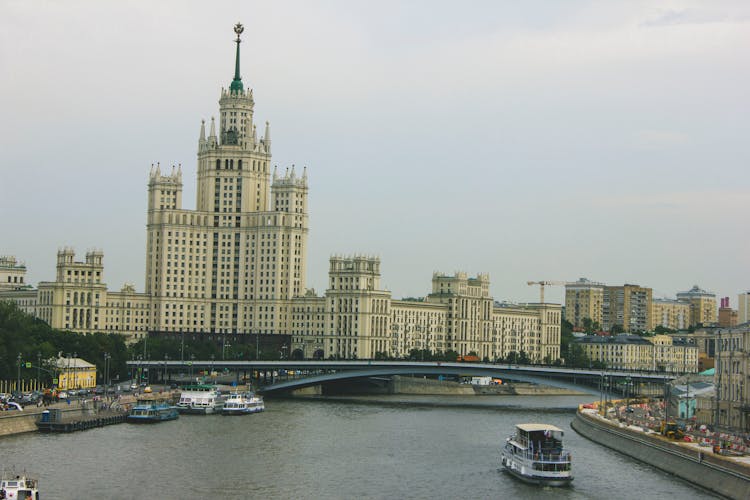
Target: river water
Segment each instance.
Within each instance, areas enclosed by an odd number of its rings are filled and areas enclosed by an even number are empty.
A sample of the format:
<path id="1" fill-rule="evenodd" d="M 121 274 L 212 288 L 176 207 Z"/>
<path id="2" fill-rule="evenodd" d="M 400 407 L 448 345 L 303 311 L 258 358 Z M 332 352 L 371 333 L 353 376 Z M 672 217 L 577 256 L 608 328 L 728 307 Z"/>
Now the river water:
<path id="1" fill-rule="evenodd" d="M 122 424 L 70 434 L 49 435 L 27 434 L 0 439 L 4 468 L 24 469 L 39 477 L 43 499 L 150 499 L 319 498 L 346 499 L 363 498 L 468 499 L 502 498 L 620 499 L 714 498 L 680 480 L 582 438 L 569 427 L 577 404 L 591 398 L 586 396 L 518 396 L 440 397 L 381 396 L 354 400 L 267 400 L 264 413 L 236 417 L 182 415 L 178 420 L 154 425 Z M 571 488 L 541 488 L 527 485 L 499 470 L 499 448 L 518 422 L 548 422 L 565 430 L 565 446 L 573 452 L 575 479 Z"/>

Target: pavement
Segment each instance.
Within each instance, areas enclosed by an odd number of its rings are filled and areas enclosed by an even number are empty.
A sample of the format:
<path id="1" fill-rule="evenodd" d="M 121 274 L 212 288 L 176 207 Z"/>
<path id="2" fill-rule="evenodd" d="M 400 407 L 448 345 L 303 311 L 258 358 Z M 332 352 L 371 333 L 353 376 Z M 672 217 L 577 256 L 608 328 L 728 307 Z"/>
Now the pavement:
<path id="1" fill-rule="evenodd" d="M 694 450 L 706 453 L 712 453 L 714 446 L 719 444 L 725 452 L 721 453 L 722 457 L 743 465 L 750 467 L 750 434 L 713 430 L 710 426 L 688 422 L 682 427 L 685 437 L 681 440 L 677 440 L 673 442 Z M 606 416 L 607 420 L 625 425 L 634 430 L 659 434 L 662 420 L 666 417 L 663 401 L 656 400 L 645 403 L 628 404 L 624 401 L 614 401 Z M 589 408 L 598 406 L 598 402 L 590 405 L 583 405 Z"/>

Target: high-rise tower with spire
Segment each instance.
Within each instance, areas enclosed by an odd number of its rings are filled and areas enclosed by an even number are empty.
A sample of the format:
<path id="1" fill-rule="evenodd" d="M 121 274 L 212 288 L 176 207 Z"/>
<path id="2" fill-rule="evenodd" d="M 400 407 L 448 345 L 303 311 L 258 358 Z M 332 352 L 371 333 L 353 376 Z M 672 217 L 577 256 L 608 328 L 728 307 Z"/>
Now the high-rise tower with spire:
<path id="1" fill-rule="evenodd" d="M 254 121 L 254 102 L 252 89 L 245 90 L 240 71 L 240 42 L 244 27 L 239 23 L 234 27 L 236 48 L 234 77 L 228 89 L 221 89 L 218 124 L 212 116 L 208 136 L 205 121 L 201 121 L 197 157 L 197 198 L 195 211 L 181 208 L 182 174 L 180 167 L 164 176 L 160 166 L 152 167 L 149 183 L 149 196 L 146 279 L 146 292 L 152 299 L 152 330 L 163 332 L 188 332 L 212 334 L 283 333 L 288 332 L 291 310 L 290 299 L 305 293 L 306 253 L 308 228 L 306 171 L 296 173 L 294 165 L 282 175 L 271 173 L 270 125 L 266 121 L 263 136 L 259 138 Z"/>

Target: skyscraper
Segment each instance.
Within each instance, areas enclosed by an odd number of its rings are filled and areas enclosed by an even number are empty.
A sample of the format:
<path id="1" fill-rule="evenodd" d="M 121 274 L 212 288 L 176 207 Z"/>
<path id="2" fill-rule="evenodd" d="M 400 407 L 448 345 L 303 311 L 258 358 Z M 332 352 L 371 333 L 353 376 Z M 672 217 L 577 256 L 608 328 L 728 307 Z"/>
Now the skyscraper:
<path id="1" fill-rule="evenodd" d="M 169 173 L 162 173 L 160 166 L 152 167 L 148 187 L 146 294 L 151 297 L 152 331 L 163 332 L 224 333 L 288 333 L 291 309 L 288 300 L 304 293 L 305 285 L 308 221 L 306 172 L 298 173 L 293 166 L 280 175 L 271 166 L 270 126 L 266 121 L 264 135 L 259 139 L 255 122 L 253 90 L 244 88 L 240 70 L 240 36 L 244 29 L 239 23 L 233 28 L 237 36 L 234 75 L 228 89 L 221 89 L 218 127 L 213 117 L 206 136 L 205 122 L 201 124 L 197 157 L 197 197 L 195 210 L 182 209 L 182 167 L 173 167 Z"/>

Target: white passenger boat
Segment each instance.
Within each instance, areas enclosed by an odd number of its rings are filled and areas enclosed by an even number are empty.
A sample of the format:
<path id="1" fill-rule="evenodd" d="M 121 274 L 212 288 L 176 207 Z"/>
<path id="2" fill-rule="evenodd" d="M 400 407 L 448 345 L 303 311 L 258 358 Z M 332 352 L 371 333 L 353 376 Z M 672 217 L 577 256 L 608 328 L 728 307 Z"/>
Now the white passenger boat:
<path id="1" fill-rule="evenodd" d="M 222 415 L 239 415 L 259 412 L 264 411 L 264 402 L 262 397 L 250 392 L 248 393 L 234 393 L 229 396 L 222 409 Z"/>
<path id="2" fill-rule="evenodd" d="M 518 478 L 528 483 L 552 486 L 563 486 L 569 484 L 573 479 L 571 468 L 571 453 L 563 449 L 562 438 L 564 434 L 562 430 L 552 425 L 528 423 L 516 425 L 516 433 L 507 439 L 502 454 L 501 461 L 506 470 Z"/>
<path id="3" fill-rule="evenodd" d="M 24 473 L 19 475 L 13 474 L 6 476 L 4 475 L 0 481 L 0 498 L 10 500 L 39 500 L 39 496 L 38 481 L 30 477 Z"/>
<path id="4" fill-rule="evenodd" d="M 180 413 L 191 414 L 210 414 L 220 412 L 224 405 L 225 399 L 221 394 L 217 387 L 212 385 L 191 385 L 182 388 L 179 401 L 175 405 Z"/>

